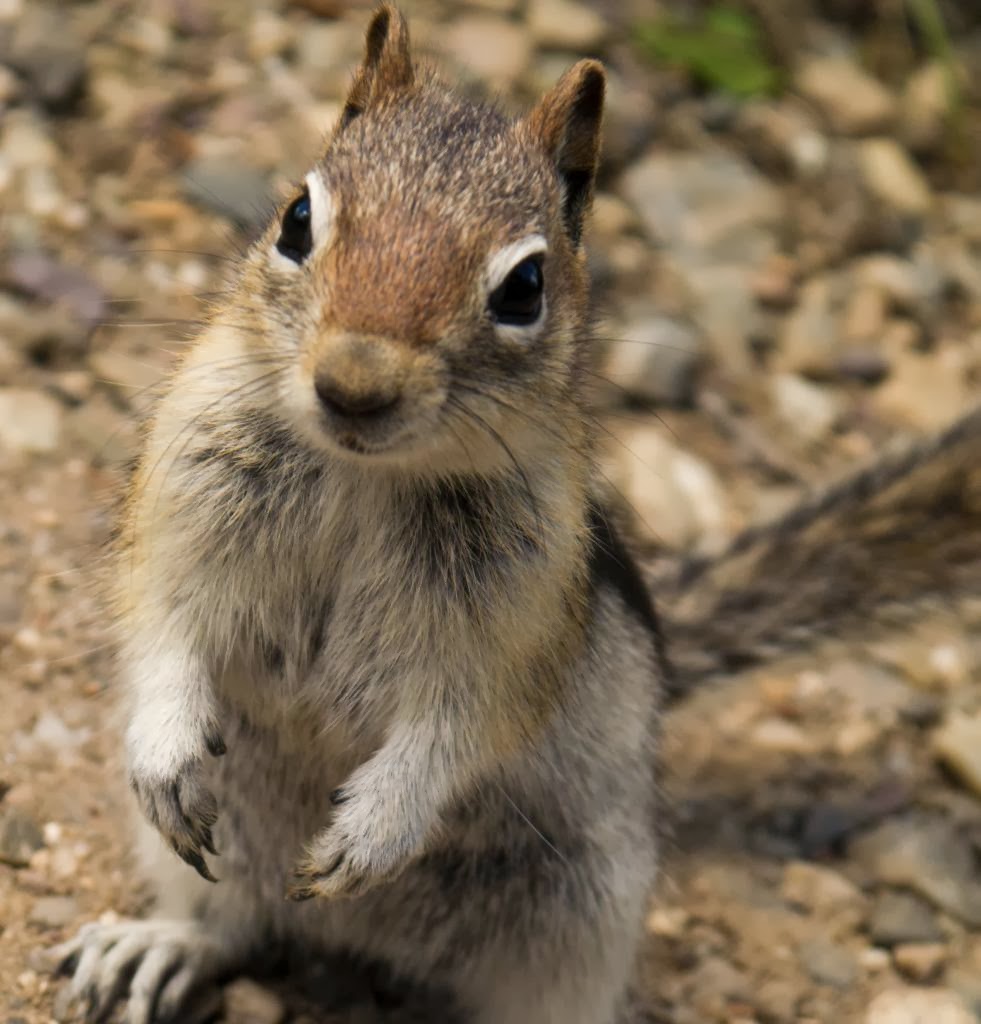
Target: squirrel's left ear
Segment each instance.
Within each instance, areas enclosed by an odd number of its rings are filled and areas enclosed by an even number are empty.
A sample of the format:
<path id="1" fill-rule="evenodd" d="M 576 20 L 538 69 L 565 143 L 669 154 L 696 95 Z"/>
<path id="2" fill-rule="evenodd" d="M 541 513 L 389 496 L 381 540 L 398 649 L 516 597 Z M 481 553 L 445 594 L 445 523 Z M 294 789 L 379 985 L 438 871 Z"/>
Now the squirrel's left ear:
<path id="1" fill-rule="evenodd" d="M 408 26 L 403 16 L 394 5 L 385 2 L 373 14 L 366 35 L 364 58 L 355 75 L 354 81 L 346 99 L 341 118 L 342 128 L 361 114 L 371 104 L 385 94 L 410 88 L 414 80 L 414 71 L 410 52 Z"/>
<path id="2" fill-rule="evenodd" d="M 564 189 L 563 211 L 568 231 L 575 245 L 580 242 L 584 217 L 590 203 L 596 171 L 600 141 L 606 77 L 602 63 L 586 59 L 575 64 L 543 98 L 527 117 L 525 124 L 536 140 L 554 162 Z"/>

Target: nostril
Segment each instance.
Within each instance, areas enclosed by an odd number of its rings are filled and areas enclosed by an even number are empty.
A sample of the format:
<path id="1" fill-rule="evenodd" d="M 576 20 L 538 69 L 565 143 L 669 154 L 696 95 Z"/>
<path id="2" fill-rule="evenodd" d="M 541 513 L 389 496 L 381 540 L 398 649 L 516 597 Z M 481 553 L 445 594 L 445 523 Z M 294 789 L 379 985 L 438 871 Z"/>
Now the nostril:
<path id="1" fill-rule="evenodd" d="M 348 391 L 331 378 L 320 375 L 315 381 L 315 389 L 322 404 L 331 412 L 338 415 L 351 417 L 358 416 L 368 416 L 386 411 L 397 403 L 399 394 L 380 390 L 360 391 Z"/>

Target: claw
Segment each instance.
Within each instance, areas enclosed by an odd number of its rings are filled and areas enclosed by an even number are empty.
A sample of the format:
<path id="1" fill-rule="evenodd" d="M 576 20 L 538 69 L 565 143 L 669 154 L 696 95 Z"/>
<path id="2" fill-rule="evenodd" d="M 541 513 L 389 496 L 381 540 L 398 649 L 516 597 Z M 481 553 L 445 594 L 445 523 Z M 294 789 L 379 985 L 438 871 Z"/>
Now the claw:
<path id="1" fill-rule="evenodd" d="M 218 880 L 210 871 L 201 853 L 195 849 L 186 849 L 174 844 L 173 847 L 175 853 L 186 863 L 195 869 L 200 876 L 206 880 L 217 884 Z"/>

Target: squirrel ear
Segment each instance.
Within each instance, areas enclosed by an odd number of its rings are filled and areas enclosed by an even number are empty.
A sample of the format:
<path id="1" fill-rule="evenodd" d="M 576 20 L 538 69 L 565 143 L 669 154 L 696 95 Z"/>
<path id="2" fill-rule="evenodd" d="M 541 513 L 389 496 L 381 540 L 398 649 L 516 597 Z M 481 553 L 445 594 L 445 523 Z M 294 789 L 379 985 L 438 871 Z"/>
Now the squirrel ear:
<path id="1" fill-rule="evenodd" d="M 598 61 L 586 59 L 576 63 L 539 102 L 526 119 L 528 129 L 555 164 L 564 190 L 563 211 L 569 233 L 575 245 L 580 243 L 584 216 L 590 203 L 599 150 L 606 77 L 603 66 Z"/>
<path id="2" fill-rule="evenodd" d="M 414 79 L 414 71 L 410 54 L 408 26 L 403 16 L 394 5 L 384 3 L 373 14 L 367 31 L 364 58 L 355 75 L 355 79 L 346 99 L 341 118 L 341 128 L 351 122 L 384 93 L 399 91 L 411 86 Z"/>

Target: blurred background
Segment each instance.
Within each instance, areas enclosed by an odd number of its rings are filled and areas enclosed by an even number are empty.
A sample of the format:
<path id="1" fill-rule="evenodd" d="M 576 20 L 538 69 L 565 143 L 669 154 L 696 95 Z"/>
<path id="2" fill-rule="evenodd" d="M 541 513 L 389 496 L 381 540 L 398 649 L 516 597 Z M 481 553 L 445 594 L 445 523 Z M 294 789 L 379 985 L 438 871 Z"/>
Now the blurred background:
<path id="1" fill-rule="evenodd" d="M 779 513 L 810 487 L 873 455 L 892 437 L 939 429 L 978 398 L 981 358 L 981 4 L 943 0 L 471 0 L 402 0 L 417 47 L 455 80 L 492 92 L 507 109 L 522 111 L 580 55 L 600 56 L 611 76 L 601 181 L 588 243 L 605 363 L 597 394 L 609 436 L 603 472 L 624 501 L 637 543 L 650 552 L 715 549 L 743 525 Z M 350 0 L 0 0 L 0 781 L 0 1020 L 15 1024 L 50 1021 L 52 988 L 31 954 L 96 915 L 138 911 L 143 899 L 125 859 L 125 821 L 110 723 L 105 632 L 88 581 L 109 528 L 110 510 L 156 385 L 226 280 L 237 252 L 316 157 L 358 59 L 369 6 Z M 668 719 L 665 762 L 673 825 L 665 882 L 651 919 L 643 1001 L 653 1021 L 676 1024 L 916 1024 L 981 1020 L 981 729 L 978 628 L 940 615 L 902 637 L 871 639 L 865 647 L 755 673 L 691 700 Z M 228 994 L 232 1024 L 322 1019 L 296 1006 L 294 989 L 259 991 L 241 983 Z"/>

